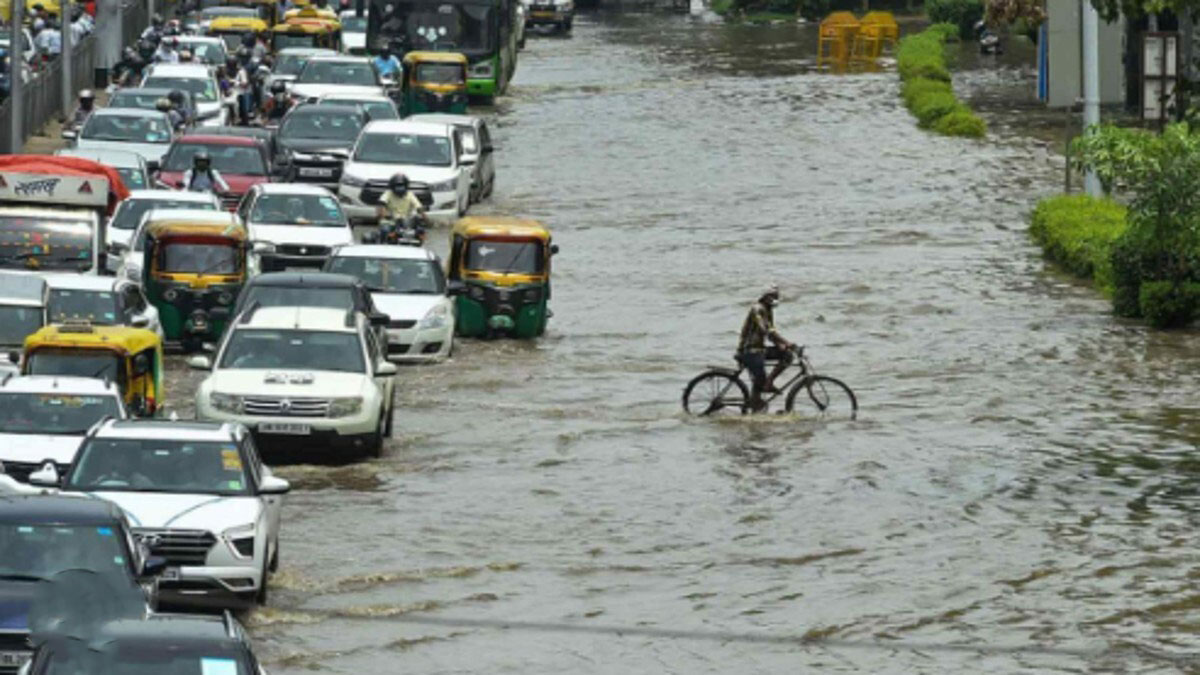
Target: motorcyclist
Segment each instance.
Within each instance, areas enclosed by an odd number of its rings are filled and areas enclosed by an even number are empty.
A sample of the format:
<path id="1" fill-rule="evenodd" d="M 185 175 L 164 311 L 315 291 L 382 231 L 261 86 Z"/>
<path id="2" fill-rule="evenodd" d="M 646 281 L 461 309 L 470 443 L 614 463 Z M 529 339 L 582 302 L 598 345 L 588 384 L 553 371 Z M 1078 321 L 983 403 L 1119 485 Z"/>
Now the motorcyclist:
<path id="1" fill-rule="evenodd" d="M 122 57 L 113 67 L 113 83 L 118 86 L 122 86 L 128 83 L 135 81 L 140 78 L 144 66 L 144 62 L 134 47 L 127 47 L 123 50 Z"/>
<path id="2" fill-rule="evenodd" d="M 260 60 L 266 56 L 268 51 L 265 43 L 260 39 L 256 33 L 252 32 L 248 32 L 242 35 L 241 42 L 241 46 L 249 50 L 253 59 Z"/>
<path id="3" fill-rule="evenodd" d="M 195 111 L 190 108 L 186 95 L 181 89 L 173 89 L 168 94 L 168 98 L 172 106 L 177 112 L 180 117 L 183 124 L 191 124 L 195 122 Z"/>
<path id="4" fill-rule="evenodd" d="M 182 34 L 181 22 L 177 19 L 173 19 L 165 23 L 163 31 L 163 35 L 168 36 L 178 36 Z"/>
<path id="5" fill-rule="evenodd" d="M 389 180 L 389 188 L 380 196 L 377 214 L 380 221 L 380 239 L 385 242 L 391 235 L 401 231 L 412 230 L 418 240 L 424 240 L 424 207 L 420 201 L 409 189 L 409 181 L 404 173 L 396 173 Z"/>
<path id="6" fill-rule="evenodd" d="M 750 373 L 752 378 L 751 399 L 751 409 L 757 411 L 765 408 L 762 393 L 778 393 L 773 381 L 792 363 L 794 345 L 779 334 L 775 327 L 773 313 L 780 300 L 779 287 L 773 284 L 767 287 L 751 307 L 742 325 L 736 357 Z M 778 361 L 769 377 L 765 371 L 766 360 Z M 766 347 L 767 339 L 773 343 L 773 347 Z"/>
<path id="7" fill-rule="evenodd" d="M 77 129 L 82 127 L 95 109 L 95 94 L 93 90 L 89 89 L 83 89 L 78 96 L 78 106 L 70 122 L 70 126 Z"/>
<path id="8" fill-rule="evenodd" d="M 137 47 L 138 53 L 143 63 L 148 63 L 152 61 L 157 47 L 156 41 L 147 38 L 143 38 L 138 41 Z"/>
<path id="9" fill-rule="evenodd" d="M 153 58 L 156 63 L 164 63 L 173 64 L 179 62 L 179 55 L 176 48 L 178 41 L 176 38 L 170 37 L 161 40 Z"/>
<path id="10" fill-rule="evenodd" d="M 390 46 L 384 45 L 380 50 L 379 54 L 373 59 L 373 64 L 381 77 L 389 78 L 394 81 L 399 80 L 402 68 L 401 62 L 392 53 Z"/>
<path id="11" fill-rule="evenodd" d="M 228 185 L 217 170 L 211 166 L 211 159 L 208 153 L 202 150 L 194 155 L 192 168 L 185 172 L 183 178 L 183 189 L 194 192 L 211 192 L 219 194 L 231 191 Z"/>
<path id="12" fill-rule="evenodd" d="M 172 128 L 178 130 L 184 126 L 184 118 L 181 112 L 175 107 L 170 99 L 166 97 L 161 97 L 155 101 L 155 109 L 168 115 Z"/>
<path id="13" fill-rule="evenodd" d="M 237 49 L 235 69 L 231 75 L 238 98 L 238 108 L 239 118 L 243 124 L 248 124 L 256 107 L 253 77 L 254 71 L 254 66 L 250 50 L 244 46 Z"/>
<path id="14" fill-rule="evenodd" d="M 271 96 L 264 105 L 264 109 L 263 116 L 265 120 L 277 122 L 284 117 L 293 105 L 292 99 L 288 96 L 285 83 L 279 79 L 271 83 Z"/>
<path id="15" fill-rule="evenodd" d="M 159 14 L 155 14 L 152 18 L 151 23 L 142 33 L 140 37 L 144 40 L 149 40 L 153 42 L 158 42 L 162 36 L 164 28 L 164 22 L 163 17 Z"/>

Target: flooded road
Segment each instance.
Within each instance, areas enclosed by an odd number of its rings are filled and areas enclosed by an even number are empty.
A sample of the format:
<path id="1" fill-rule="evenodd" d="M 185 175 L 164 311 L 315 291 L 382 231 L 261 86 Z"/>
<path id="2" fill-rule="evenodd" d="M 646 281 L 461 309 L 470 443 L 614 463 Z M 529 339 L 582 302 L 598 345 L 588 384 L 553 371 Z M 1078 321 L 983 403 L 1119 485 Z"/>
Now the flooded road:
<path id="1" fill-rule="evenodd" d="M 498 184 L 492 211 L 544 219 L 558 241 L 550 331 L 538 342 L 464 342 L 445 366 L 401 369 L 395 439 L 381 460 L 345 467 L 289 466 L 279 471 L 296 485 L 285 512 L 279 573 L 268 606 L 245 617 L 272 673 L 547 673 L 954 672 L 1196 672 L 1200 571 L 1196 529 L 1196 334 L 1154 334 L 1110 318 L 1106 300 L 1047 269 L 1024 232 L 1027 209 L 1061 183 L 1061 162 L 1041 144 L 1004 131 L 980 143 L 920 132 L 899 102 L 894 72 L 840 77 L 811 73 L 813 31 L 792 26 L 726 27 L 669 16 L 578 19 L 573 39 L 530 38 L 512 92 L 496 108 Z M 777 415 L 722 422 L 685 420 L 678 401 L 684 384 L 707 364 L 728 364 L 749 301 L 770 280 L 782 286 L 781 330 L 807 348 L 817 368 L 855 386 L 862 408 L 860 420 L 811 426 Z"/>

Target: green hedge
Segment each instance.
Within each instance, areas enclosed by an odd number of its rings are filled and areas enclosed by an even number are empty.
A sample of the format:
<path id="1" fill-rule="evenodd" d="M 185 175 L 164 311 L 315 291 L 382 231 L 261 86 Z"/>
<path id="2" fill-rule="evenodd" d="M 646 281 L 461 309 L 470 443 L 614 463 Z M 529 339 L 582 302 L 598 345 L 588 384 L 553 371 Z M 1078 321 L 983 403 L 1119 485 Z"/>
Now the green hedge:
<path id="1" fill-rule="evenodd" d="M 902 38 L 897 51 L 897 67 L 903 83 L 901 94 L 906 105 L 918 120 L 919 125 L 944 135 L 978 138 L 986 136 L 986 124 L 965 105 L 956 99 L 950 85 L 951 76 L 946 64 L 945 43 L 957 34 L 957 28 L 951 24 L 939 23 L 920 33 Z"/>
<path id="2" fill-rule="evenodd" d="M 929 19 L 936 23 L 948 23 L 956 27 L 957 33 L 961 38 L 967 38 L 974 34 L 974 25 L 982 19 L 985 13 L 985 6 L 983 0 L 925 0 L 924 6 Z"/>
<path id="3" fill-rule="evenodd" d="M 1111 292 L 1113 283 L 1111 262 L 1113 246 L 1126 229 L 1126 208 L 1112 201 L 1081 195 L 1062 195 L 1041 200 L 1033 211 L 1029 233 L 1045 252 L 1046 256 L 1076 276 L 1092 280 L 1105 292 Z"/>

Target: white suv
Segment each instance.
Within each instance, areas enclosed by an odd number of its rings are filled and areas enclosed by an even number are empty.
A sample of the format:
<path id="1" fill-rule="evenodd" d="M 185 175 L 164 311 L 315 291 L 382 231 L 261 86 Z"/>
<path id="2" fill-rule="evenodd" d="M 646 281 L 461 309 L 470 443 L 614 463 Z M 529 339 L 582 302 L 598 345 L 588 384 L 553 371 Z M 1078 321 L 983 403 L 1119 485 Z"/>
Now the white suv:
<path id="1" fill-rule="evenodd" d="M 167 566 L 160 579 L 160 604 L 208 607 L 243 607 L 266 601 L 268 573 L 278 566 L 280 516 L 284 494 L 290 490 L 289 482 L 276 477 L 263 465 L 247 430 L 242 425 L 152 420 L 106 421 L 91 430 L 80 447 L 76 460 L 62 481 L 62 493 L 101 498 L 116 504 L 126 513 L 135 533 L 154 556 L 165 557 Z M 30 475 L 33 486 L 56 487 L 60 478 L 51 466 Z"/>
<path id="2" fill-rule="evenodd" d="M 263 183 L 252 187 L 242 199 L 237 212 L 256 246 L 251 267 L 262 272 L 283 271 L 295 267 L 318 269 L 324 264 L 333 247 L 354 242 L 353 232 L 347 219 L 336 199 L 326 188 L 316 185 L 277 183 Z"/>
<path id="3" fill-rule="evenodd" d="M 299 447 L 336 448 L 379 456 L 384 436 L 391 436 L 395 366 L 386 360 L 386 355 L 365 315 L 349 310 L 308 307 L 251 307 L 230 325 L 213 362 L 203 355 L 190 358 L 189 366 L 213 372 L 197 389 L 196 410 L 199 419 L 241 422 L 252 429 L 260 440 L 284 440 L 289 451 Z"/>

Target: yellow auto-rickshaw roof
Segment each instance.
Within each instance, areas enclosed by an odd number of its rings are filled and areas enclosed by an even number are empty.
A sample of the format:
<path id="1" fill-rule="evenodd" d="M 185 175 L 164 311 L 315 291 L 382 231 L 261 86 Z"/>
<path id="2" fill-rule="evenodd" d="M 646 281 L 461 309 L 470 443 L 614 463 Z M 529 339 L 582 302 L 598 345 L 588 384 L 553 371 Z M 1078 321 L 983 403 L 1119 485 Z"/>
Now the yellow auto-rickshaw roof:
<path id="1" fill-rule="evenodd" d="M 135 354 L 152 347 L 161 350 L 161 341 L 156 333 L 145 329 L 120 326 L 95 326 L 69 323 L 47 325 L 27 337 L 24 344 L 26 351 L 43 347 L 103 348 L 123 352 L 128 355 Z"/>
<path id="2" fill-rule="evenodd" d="M 245 241 L 247 237 L 245 229 L 239 224 L 232 223 L 224 224 L 201 221 L 191 221 L 183 219 L 151 222 L 146 230 L 149 236 L 156 239 L 178 236 L 220 237 L 227 238 L 240 242 Z"/>
<path id="3" fill-rule="evenodd" d="M 296 18 L 303 19 L 316 19 L 331 20 L 340 24 L 340 19 L 337 13 L 329 9 L 322 9 L 311 6 L 304 6 L 304 7 L 287 10 L 284 14 L 285 21 Z"/>
<path id="4" fill-rule="evenodd" d="M 467 57 L 461 53 L 451 52 L 419 51 L 413 51 L 406 54 L 403 61 L 406 66 L 416 62 L 449 63 L 466 66 L 468 63 Z"/>
<path id="5" fill-rule="evenodd" d="M 460 219 L 454 226 L 452 234 L 468 238 L 481 237 L 533 238 L 549 241 L 551 237 L 550 231 L 541 223 L 535 220 L 502 216 L 471 216 Z"/>
<path id="6" fill-rule="evenodd" d="M 236 31 L 243 32 L 249 30 L 259 32 L 267 31 L 268 26 L 265 20 L 257 18 L 243 17 L 216 17 L 209 23 L 209 32 L 232 31 Z"/>
<path id="7" fill-rule="evenodd" d="M 309 22 L 296 22 L 289 21 L 276 24 L 271 30 L 276 33 L 292 33 L 319 34 L 329 32 L 329 28 L 321 24 Z"/>

